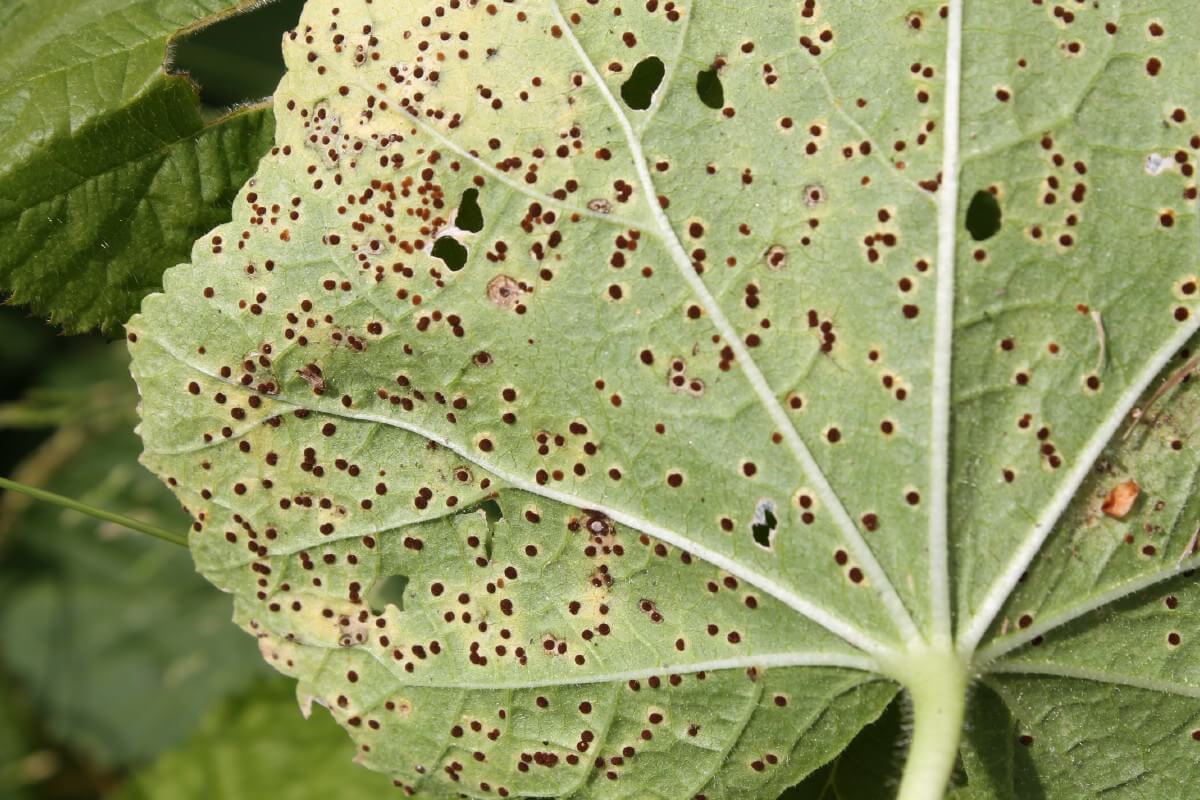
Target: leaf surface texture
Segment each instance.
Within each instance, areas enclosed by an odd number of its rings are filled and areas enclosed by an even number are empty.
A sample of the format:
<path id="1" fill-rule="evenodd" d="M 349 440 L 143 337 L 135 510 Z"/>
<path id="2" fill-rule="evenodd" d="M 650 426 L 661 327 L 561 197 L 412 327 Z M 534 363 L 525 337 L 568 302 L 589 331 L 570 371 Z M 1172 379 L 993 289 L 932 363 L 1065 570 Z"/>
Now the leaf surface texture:
<path id="1" fill-rule="evenodd" d="M 1197 517 L 1190 480 L 1197 467 L 1190 385 L 1173 383 L 1197 326 L 1194 84 L 1186 79 L 1196 18 L 1188 6 L 1071 5 L 962 3 L 756 4 L 735 9 L 719 4 L 470 3 L 442 5 L 312 1 L 284 50 L 290 68 L 276 96 L 277 145 L 236 200 L 233 221 L 204 237 L 129 325 L 148 466 L 168 479 L 199 522 L 191 541 L 200 571 L 237 598 L 238 620 L 306 695 L 330 707 L 360 745 L 359 759 L 420 794 L 770 798 L 831 758 L 894 697 L 895 657 L 950 640 L 979 673 L 1052 675 L 1083 692 L 1136 675 L 1143 691 L 1198 690 L 1187 660 L 1138 614 L 1169 624 L 1155 592 L 1183 591 Z M 1112 486 L 1132 477 L 1146 488 L 1126 518 L 1096 510 Z M 654 56 L 665 69 L 645 108 L 644 85 L 622 91 L 637 65 Z M 1000 219 L 967 228 L 968 206 L 979 190 L 993 195 Z M 1154 743 L 1164 755 L 1195 751 L 1182 719 Z M 1126 438 L 1134 404 L 1152 406 Z"/>

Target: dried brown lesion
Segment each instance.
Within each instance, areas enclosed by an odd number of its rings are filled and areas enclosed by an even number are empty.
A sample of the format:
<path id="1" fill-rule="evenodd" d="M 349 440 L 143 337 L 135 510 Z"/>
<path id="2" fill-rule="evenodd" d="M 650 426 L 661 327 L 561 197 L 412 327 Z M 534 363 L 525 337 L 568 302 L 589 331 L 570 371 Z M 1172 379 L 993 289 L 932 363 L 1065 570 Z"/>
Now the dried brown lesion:
<path id="1" fill-rule="evenodd" d="M 1109 516 L 1120 519 L 1127 516 L 1140 495 L 1141 488 L 1135 480 L 1130 479 L 1116 485 L 1109 491 L 1102 503 L 1101 510 Z"/>
<path id="2" fill-rule="evenodd" d="M 321 395 L 325 393 L 327 387 L 322 370 L 316 363 L 310 363 L 296 372 L 310 387 L 314 395 Z"/>
<path id="3" fill-rule="evenodd" d="M 507 275 L 497 275 L 487 284 L 486 293 L 489 301 L 502 309 L 512 309 L 517 306 L 524 291 L 520 283 Z"/>

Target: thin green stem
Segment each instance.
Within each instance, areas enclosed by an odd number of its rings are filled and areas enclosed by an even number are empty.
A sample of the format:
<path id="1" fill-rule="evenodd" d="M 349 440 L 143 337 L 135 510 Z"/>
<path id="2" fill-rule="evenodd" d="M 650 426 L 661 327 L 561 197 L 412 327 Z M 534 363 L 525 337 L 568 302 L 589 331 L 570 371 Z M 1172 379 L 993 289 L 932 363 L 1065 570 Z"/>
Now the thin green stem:
<path id="1" fill-rule="evenodd" d="M 0 476 L 0 488 L 24 494 L 35 499 L 80 512 L 89 516 L 115 523 L 124 527 L 187 548 L 187 539 L 185 535 L 152 525 L 124 515 L 111 512 L 47 491 L 22 484 Z"/>

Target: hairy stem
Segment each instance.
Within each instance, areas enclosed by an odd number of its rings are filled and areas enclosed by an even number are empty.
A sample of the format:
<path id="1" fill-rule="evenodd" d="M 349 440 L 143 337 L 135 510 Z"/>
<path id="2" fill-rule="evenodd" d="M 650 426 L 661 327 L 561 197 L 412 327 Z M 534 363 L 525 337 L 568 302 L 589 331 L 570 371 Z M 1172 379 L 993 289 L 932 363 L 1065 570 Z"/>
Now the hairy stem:
<path id="1" fill-rule="evenodd" d="M 92 517 L 115 523 L 129 529 L 181 546 L 187 547 L 187 539 L 185 535 L 158 527 L 124 515 L 111 512 L 50 492 L 32 487 L 0 476 L 0 488 L 24 494 L 38 500 L 83 513 Z"/>
<path id="2" fill-rule="evenodd" d="M 913 707 L 913 735 L 897 800 L 942 800 L 956 761 L 964 720 L 968 675 L 966 665 L 953 651 L 938 649 L 912 654 L 896 667 L 894 673 L 906 687 Z"/>

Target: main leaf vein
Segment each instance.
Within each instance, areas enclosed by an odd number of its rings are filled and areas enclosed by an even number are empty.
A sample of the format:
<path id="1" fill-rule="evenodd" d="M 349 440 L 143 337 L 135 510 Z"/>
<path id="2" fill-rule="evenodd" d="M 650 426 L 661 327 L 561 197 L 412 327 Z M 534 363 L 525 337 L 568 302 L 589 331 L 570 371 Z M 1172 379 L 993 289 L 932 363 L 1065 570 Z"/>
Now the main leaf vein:
<path id="1" fill-rule="evenodd" d="M 625 136 L 645 199 L 652 212 L 658 230 L 657 236 L 669 253 L 680 274 L 698 299 L 722 337 L 733 352 L 736 360 L 771 419 L 779 428 L 789 448 L 844 535 L 847 545 L 861 564 L 900 633 L 910 643 L 921 639 L 912 617 L 826 477 L 806 446 L 743 342 L 693 266 L 660 204 L 643 153 L 641 143 L 622 109 L 564 17 L 556 0 L 549 0 L 551 11 L 589 76 L 612 111 Z"/>

